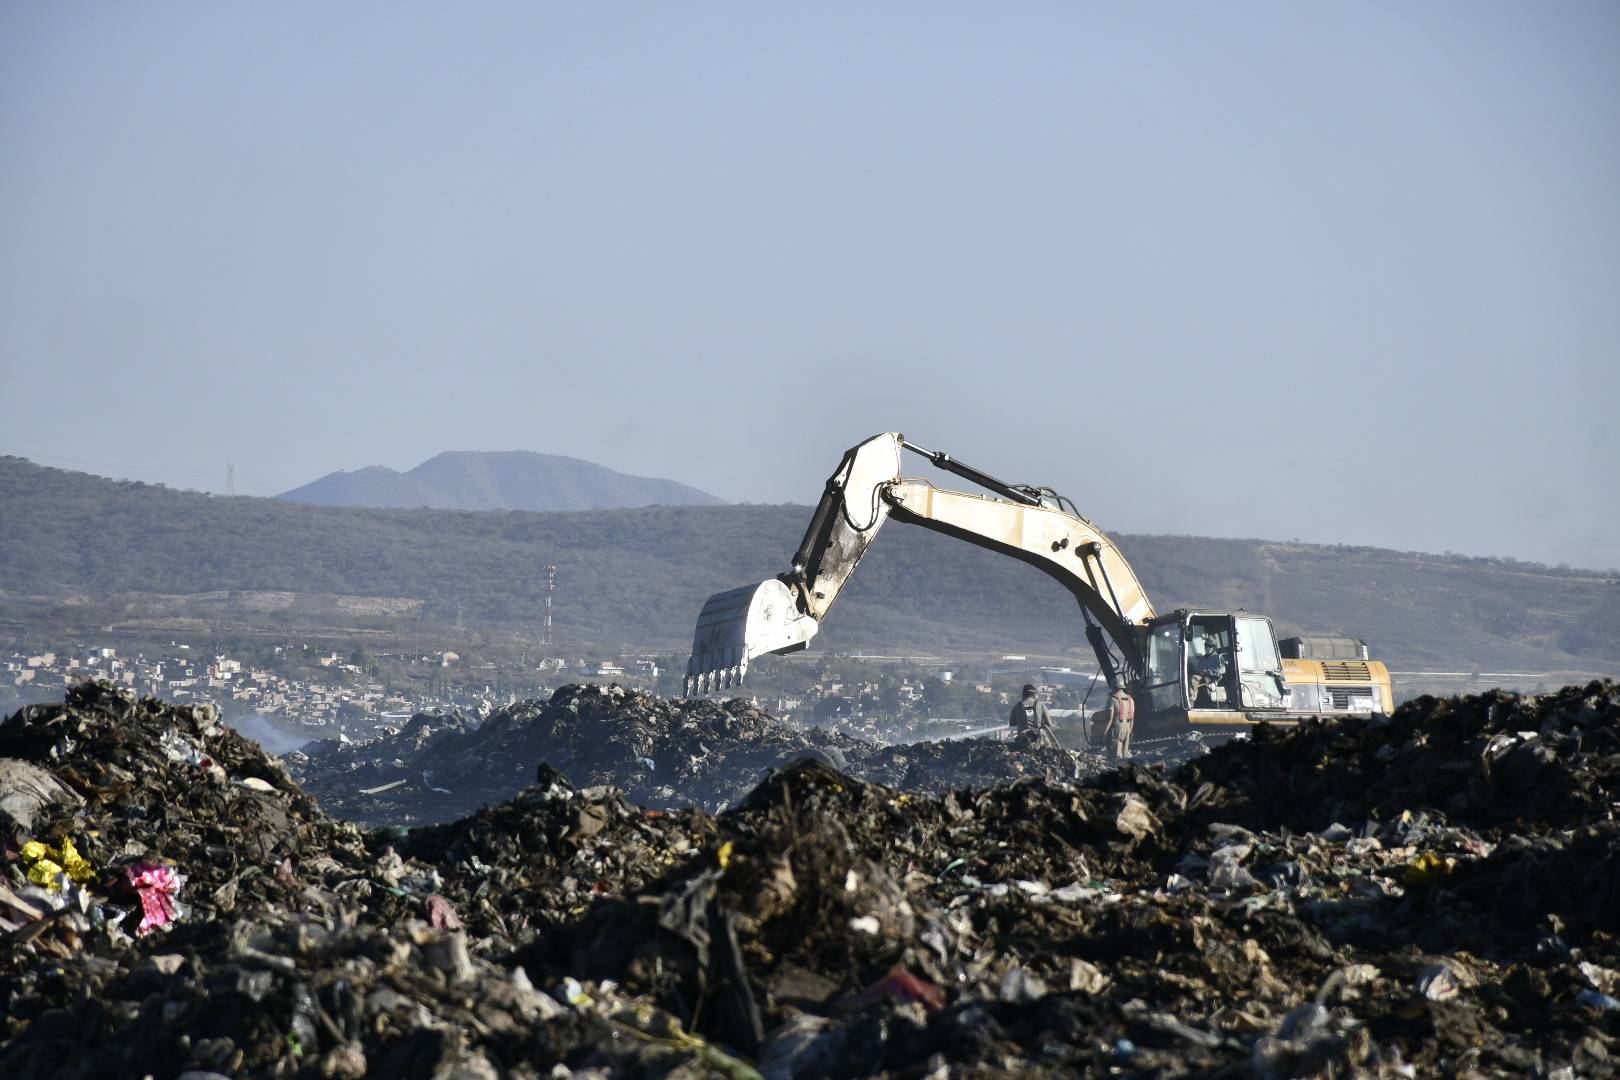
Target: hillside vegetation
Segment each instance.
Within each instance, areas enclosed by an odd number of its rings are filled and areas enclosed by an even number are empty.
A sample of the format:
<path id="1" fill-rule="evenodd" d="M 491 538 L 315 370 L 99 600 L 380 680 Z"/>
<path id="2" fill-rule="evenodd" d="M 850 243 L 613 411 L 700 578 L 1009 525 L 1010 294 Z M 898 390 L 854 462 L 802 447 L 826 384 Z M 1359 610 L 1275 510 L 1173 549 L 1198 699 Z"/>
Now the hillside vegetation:
<path id="1" fill-rule="evenodd" d="M 564 640 L 616 642 L 672 651 L 687 649 L 695 616 L 708 594 L 783 571 L 810 516 L 808 507 L 742 505 L 554 513 L 355 509 L 304 505 L 269 499 L 219 497 L 35 466 L 19 458 L 0 458 L 0 587 L 15 606 L 20 597 L 100 597 L 128 593 L 196 594 L 241 591 L 384 597 L 408 618 L 532 632 L 540 625 L 547 563 L 560 566 L 555 619 Z M 1620 583 L 1609 577 L 1506 561 L 1240 539 L 1115 535 L 1161 612 L 1179 606 L 1246 608 L 1273 616 L 1281 635 L 1303 631 L 1363 636 L 1392 666 L 1484 670 L 1616 670 L 1620 665 Z M 918 652 L 965 649 L 1084 654 L 1078 614 L 1067 592 L 1028 566 L 898 523 L 873 547 L 817 641 L 837 651 Z"/>

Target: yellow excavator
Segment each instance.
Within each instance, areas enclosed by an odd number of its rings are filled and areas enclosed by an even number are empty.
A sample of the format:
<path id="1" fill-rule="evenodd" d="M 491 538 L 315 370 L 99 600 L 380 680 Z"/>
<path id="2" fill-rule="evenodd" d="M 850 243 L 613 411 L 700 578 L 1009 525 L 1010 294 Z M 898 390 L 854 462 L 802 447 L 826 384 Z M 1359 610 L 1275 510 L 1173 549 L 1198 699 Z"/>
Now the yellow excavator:
<path id="1" fill-rule="evenodd" d="M 1269 618 L 1245 612 L 1181 609 L 1160 616 L 1115 543 L 1051 488 L 1005 483 L 948 455 L 909 443 L 899 432 L 875 435 L 846 452 L 826 488 L 788 571 L 764 582 L 716 594 L 704 604 L 698 619 L 684 687 L 688 696 L 726 690 L 742 683 L 752 659 L 805 649 L 884 522 L 893 517 L 1035 565 L 1065 587 L 1079 602 L 1085 634 L 1110 690 L 1124 686 L 1136 702 L 1139 734 L 1236 732 L 1259 722 L 1292 723 L 1303 717 L 1386 713 L 1394 704 L 1386 665 L 1369 659 L 1364 642 L 1349 638 L 1298 637 L 1279 643 Z M 915 452 L 937 468 L 968 480 L 990 494 L 957 492 L 901 476 L 902 452 Z"/>

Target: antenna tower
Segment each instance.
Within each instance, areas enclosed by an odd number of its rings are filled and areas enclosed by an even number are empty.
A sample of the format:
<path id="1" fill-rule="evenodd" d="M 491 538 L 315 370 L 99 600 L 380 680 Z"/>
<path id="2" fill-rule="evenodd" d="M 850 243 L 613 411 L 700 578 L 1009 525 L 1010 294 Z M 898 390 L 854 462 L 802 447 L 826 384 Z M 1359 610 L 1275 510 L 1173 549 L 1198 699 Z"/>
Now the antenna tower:
<path id="1" fill-rule="evenodd" d="M 544 617 L 543 642 L 546 646 L 554 645 L 552 612 L 553 596 L 556 590 L 556 574 L 558 569 L 556 565 L 547 565 L 545 568 L 547 576 Z"/>
<path id="2" fill-rule="evenodd" d="M 227 462 L 226 491 L 226 495 L 230 497 L 236 494 L 234 477 L 235 473 L 234 463 Z"/>

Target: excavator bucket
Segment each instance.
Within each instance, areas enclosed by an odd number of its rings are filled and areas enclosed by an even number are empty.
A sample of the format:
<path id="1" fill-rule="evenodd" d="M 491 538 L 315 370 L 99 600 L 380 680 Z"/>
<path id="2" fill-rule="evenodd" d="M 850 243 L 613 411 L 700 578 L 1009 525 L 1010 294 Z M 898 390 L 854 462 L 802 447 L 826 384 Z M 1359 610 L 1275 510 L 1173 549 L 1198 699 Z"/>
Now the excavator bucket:
<path id="1" fill-rule="evenodd" d="M 698 618 L 684 686 L 687 697 L 740 685 L 746 673 L 749 661 L 761 655 L 786 653 L 805 648 L 818 629 L 816 618 L 798 612 L 790 589 L 780 580 L 770 578 L 762 583 L 715 594 L 706 601 Z"/>

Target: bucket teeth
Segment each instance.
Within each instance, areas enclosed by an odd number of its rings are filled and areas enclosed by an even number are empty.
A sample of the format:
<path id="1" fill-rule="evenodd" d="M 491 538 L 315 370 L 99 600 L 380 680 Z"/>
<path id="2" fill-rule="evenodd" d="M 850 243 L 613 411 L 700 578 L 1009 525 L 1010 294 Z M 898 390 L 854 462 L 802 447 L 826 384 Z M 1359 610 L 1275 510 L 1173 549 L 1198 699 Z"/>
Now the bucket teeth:
<path id="1" fill-rule="evenodd" d="M 700 659 L 694 656 L 685 679 L 685 696 L 708 693 L 741 685 L 746 673 L 746 663 L 726 663 L 712 657 Z"/>

